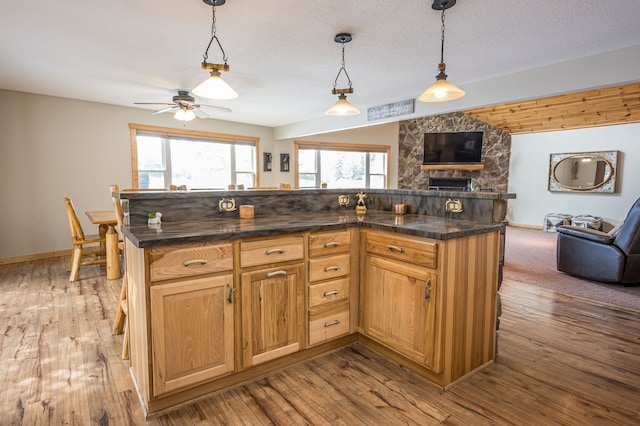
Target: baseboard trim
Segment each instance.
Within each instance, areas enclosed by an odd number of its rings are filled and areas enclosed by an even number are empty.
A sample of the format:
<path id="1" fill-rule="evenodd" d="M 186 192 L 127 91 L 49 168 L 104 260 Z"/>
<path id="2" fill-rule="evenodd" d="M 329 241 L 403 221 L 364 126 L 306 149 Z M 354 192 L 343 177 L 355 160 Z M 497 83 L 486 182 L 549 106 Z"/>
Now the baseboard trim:
<path id="1" fill-rule="evenodd" d="M 534 229 L 538 229 L 542 230 L 543 228 L 544 227 L 540 225 L 520 224 L 514 223 L 509 221 L 508 226 L 515 227 L 525 228 Z"/>
<path id="2" fill-rule="evenodd" d="M 67 256 L 71 254 L 71 250 L 64 250 L 60 251 L 56 251 L 41 253 L 32 254 L 20 256 L 5 258 L 0 258 L 0 265 L 10 264 L 37 260 L 55 257 Z"/>

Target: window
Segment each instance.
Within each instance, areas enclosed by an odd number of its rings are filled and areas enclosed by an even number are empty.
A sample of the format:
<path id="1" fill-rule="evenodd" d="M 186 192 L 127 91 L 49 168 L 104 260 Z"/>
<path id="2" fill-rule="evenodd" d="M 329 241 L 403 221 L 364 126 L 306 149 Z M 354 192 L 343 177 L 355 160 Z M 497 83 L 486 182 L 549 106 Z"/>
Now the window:
<path id="1" fill-rule="evenodd" d="M 184 185 L 188 188 L 226 189 L 231 184 L 249 187 L 257 186 L 256 171 L 256 156 L 258 139 L 228 135 L 222 135 L 191 131 L 182 133 L 178 130 L 134 125 L 130 125 L 132 130 L 133 174 L 134 188 L 168 188 L 172 185 L 179 186 Z"/>
<path id="2" fill-rule="evenodd" d="M 386 188 L 388 184 L 388 159 L 390 150 L 388 146 L 307 142 L 295 141 L 296 161 L 296 176 L 298 188 L 320 188 L 324 182 L 331 188 Z"/>

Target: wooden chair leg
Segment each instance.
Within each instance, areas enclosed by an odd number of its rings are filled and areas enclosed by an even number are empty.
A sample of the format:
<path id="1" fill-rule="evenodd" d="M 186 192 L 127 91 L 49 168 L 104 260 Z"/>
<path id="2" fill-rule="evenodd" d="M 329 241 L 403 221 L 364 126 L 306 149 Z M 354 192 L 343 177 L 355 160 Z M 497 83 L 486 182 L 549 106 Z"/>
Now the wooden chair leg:
<path id="1" fill-rule="evenodd" d="M 123 300 L 126 304 L 126 288 L 127 284 L 125 275 L 122 279 L 122 283 L 120 296 L 118 302 L 118 306 L 116 316 L 114 322 L 112 333 L 114 335 L 122 334 L 125 326 L 126 314 L 123 308 Z"/>
<path id="2" fill-rule="evenodd" d="M 129 359 L 129 329 L 128 320 L 125 320 L 124 335 L 123 340 L 122 359 L 126 359 L 125 360 Z"/>
<path id="3" fill-rule="evenodd" d="M 82 247 L 79 245 L 74 245 L 71 262 L 71 268 L 69 278 L 69 282 L 74 282 L 78 280 L 80 265 L 82 258 Z"/>

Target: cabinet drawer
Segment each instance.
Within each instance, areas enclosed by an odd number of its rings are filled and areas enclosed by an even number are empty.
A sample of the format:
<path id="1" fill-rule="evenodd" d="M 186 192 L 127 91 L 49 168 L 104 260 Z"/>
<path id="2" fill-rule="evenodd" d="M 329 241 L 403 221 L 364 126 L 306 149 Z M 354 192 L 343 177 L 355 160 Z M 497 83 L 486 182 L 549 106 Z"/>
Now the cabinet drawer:
<path id="1" fill-rule="evenodd" d="M 350 275 L 350 254 L 345 254 L 343 255 L 339 255 L 309 260 L 309 281 L 313 282 L 340 277 Z"/>
<path id="2" fill-rule="evenodd" d="M 284 238 L 275 238 L 264 240 L 245 242 L 241 242 L 241 267 L 247 267 L 268 264 L 292 260 L 303 259 L 303 237 L 286 237 Z"/>
<path id="3" fill-rule="evenodd" d="M 367 252 L 390 258 L 422 265 L 431 268 L 437 268 L 437 254 L 438 244 L 433 242 L 402 237 L 389 233 L 366 233 L 366 248 Z"/>
<path id="4" fill-rule="evenodd" d="M 341 230 L 343 231 L 319 232 L 310 234 L 309 239 L 309 257 L 315 257 L 335 254 L 340 253 L 346 253 L 350 252 L 351 243 L 350 230 Z"/>
<path id="5" fill-rule="evenodd" d="M 149 250 L 150 277 L 151 281 L 157 281 L 225 271 L 229 271 L 233 269 L 233 247 L 231 243 L 213 245 L 209 244 L 203 245 L 197 245 L 173 246 L 153 248 Z"/>
<path id="6" fill-rule="evenodd" d="M 325 304 L 344 300 L 348 298 L 349 294 L 349 278 L 344 278 L 312 285 L 309 288 L 309 307 L 311 308 Z"/>
<path id="7" fill-rule="evenodd" d="M 310 314 L 309 323 L 309 345 L 313 345 L 324 342 L 349 333 L 349 303 L 345 302 L 334 307 L 328 310 L 324 310 L 315 314 Z"/>

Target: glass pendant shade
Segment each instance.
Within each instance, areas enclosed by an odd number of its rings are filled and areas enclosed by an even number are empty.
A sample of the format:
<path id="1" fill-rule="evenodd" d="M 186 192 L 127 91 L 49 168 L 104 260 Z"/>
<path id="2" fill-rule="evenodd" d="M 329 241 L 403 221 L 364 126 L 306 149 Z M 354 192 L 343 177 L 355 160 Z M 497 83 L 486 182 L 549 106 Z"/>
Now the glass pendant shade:
<path id="1" fill-rule="evenodd" d="M 192 91 L 195 95 L 206 98 L 215 99 L 232 99 L 238 97 L 238 93 L 228 85 L 221 77 L 220 72 L 215 70 L 211 72 L 211 76 L 199 85 Z"/>
<path id="2" fill-rule="evenodd" d="M 436 82 L 428 88 L 418 97 L 418 101 L 425 102 L 439 102 L 448 101 L 460 98 L 464 96 L 465 92 L 453 84 L 447 81 L 445 77 L 438 76 Z"/>
<path id="3" fill-rule="evenodd" d="M 328 109 L 325 113 L 327 115 L 356 115 L 360 113 L 360 111 L 350 103 L 346 99 L 346 95 L 341 94 L 338 101 Z"/>

